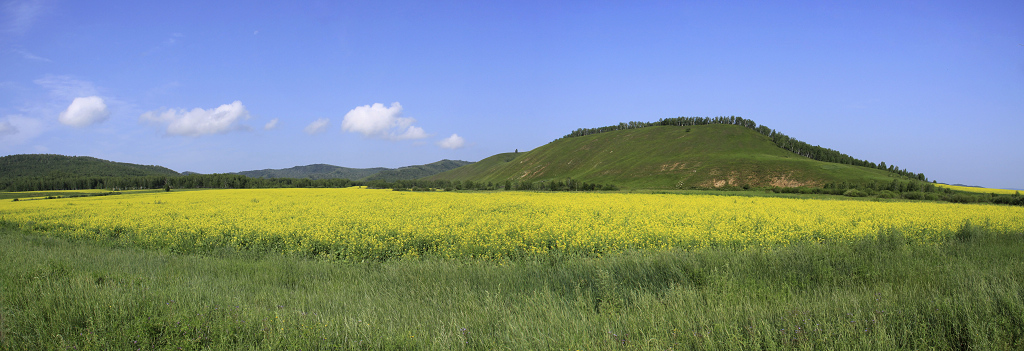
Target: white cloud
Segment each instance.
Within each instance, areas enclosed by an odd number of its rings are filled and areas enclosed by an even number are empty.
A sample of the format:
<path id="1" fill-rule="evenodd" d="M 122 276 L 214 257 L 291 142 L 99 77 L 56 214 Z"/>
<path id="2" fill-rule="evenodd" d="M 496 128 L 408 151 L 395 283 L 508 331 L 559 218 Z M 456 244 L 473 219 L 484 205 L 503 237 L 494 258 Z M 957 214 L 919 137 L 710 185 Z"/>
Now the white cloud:
<path id="1" fill-rule="evenodd" d="M 416 120 L 412 118 L 401 117 L 402 106 L 396 101 L 389 108 L 380 103 L 359 106 L 349 111 L 342 122 L 342 130 L 352 132 L 357 132 L 369 137 L 375 137 L 395 140 L 412 139 L 422 139 L 428 136 L 423 129 L 412 125 Z"/>
<path id="2" fill-rule="evenodd" d="M 98 90 L 92 83 L 75 79 L 68 76 L 47 75 L 42 78 L 36 79 L 33 82 L 49 90 L 53 96 L 61 100 L 71 100 L 78 97 L 87 96 L 93 96 L 100 95 Z"/>
<path id="3" fill-rule="evenodd" d="M 31 27 L 38 16 L 44 12 L 44 1 L 40 0 L 25 0 L 21 1 L 11 1 L 4 4 L 3 9 L 8 20 L 6 26 L 5 31 L 21 35 L 27 32 Z"/>
<path id="4" fill-rule="evenodd" d="M 146 52 L 142 53 L 142 56 L 148 56 L 159 52 L 163 50 L 172 48 L 179 42 L 181 38 L 184 38 L 184 35 L 180 33 L 171 33 L 169 37 Z"/>
<path id="5" fill-rule="evenodd" d="M 397 135 L 392 135 L 394 140 L 415 139 L 420 139 L 428 137 L 428 136 L 422 128 L 414 126 L 409 126 L 403 134 Z"/>
<path id="6" fill-rule="evenodd" d="M 31 60 L 45 62 L 52 62 L 52 60 L 35 55 L 30 52 L 24 50 L 20 50 L 17 49 L 12 51 L 18 54 L 19 54 L 24 58 L 28 60 Z"/>
<path id="7" fill-rule="evenodd" d="M 265 124 L 264 129 L 265 130 L 271 130 L 276 128 L 279 121 L 279 119 L 277 118 L 272 119 L 272 120 Z"/>
<path id="8" fill-rule="evenodd" d="M 460 148 L 464 146 L 465 142 L 464 138 L 461 137 L 456 134 L 452 134 L 451 136 L 440 141 L 438 144 L 440 147 L 448 149 L 456 149 Z"/>
<path id="9" fill-rule="evenodd" d="M 2 137 L 16 134 L 20 131 L 15 126 L 8 121 L 0 121 L 0 137 Z"/>
<path id="10" fill-rule="evenodd" d="M 249 113 L 240 101 L 234 101 L 233 103 L 221 105 L 215 109 L 207 109 L 195 108 L 190 111 L 170 109 L 162 112 L 150 111 L 141 115 L 139 119 L 157 123 L 168 123 L 167 133 L 173 135 L 196 136 L 210 134 L 223 133 L 235 130 L 246 129 L 239 122 L 250 117 Z"/>
<path id="11" fill-rule="evenodd" d="M 184 37 L 184 35 L 180 33 L 172 33 L 169 38 L 165 41 L 165 45 L 169 45 L 167 46 L 173 45 L 177 43 L 179 39 Z"/>
<path id="12" fill-rule="evenodd" d="M 109 115 L 107 107 L 102 98 L 96 96 L 82 97 L 75 98 L 68 108 L 59 114 L 59 122 L 65 125 L 76 127 L 82 127 L 98 123 L 106 120 Z"/>
<path id="13" fill-rule="evenodd" d="M 312 134 L 316 134 L 322 132 L 326 129 L 330 119 L 321 118 L 311 123 L 304 129 L 305 133 L 312 135 Z"/>
<path id="14" fill-rule="evenodd" d="M 20 115 L 9 115 L 0 121 L 0 145 L 14 145 L 23 144 L 43 133 L 45 129 L 43 121 L 39 119 L 25 117 Z"/>

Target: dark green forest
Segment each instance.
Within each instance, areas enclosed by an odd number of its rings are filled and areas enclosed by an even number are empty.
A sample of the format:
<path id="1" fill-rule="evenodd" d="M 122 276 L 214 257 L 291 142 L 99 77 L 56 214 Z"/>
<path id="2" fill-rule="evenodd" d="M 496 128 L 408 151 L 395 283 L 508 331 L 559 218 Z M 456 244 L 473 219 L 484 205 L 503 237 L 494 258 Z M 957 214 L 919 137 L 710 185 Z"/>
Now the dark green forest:
<path id="1" fill-rule="evenodd" d="M 152 176 L 179 176 L 179 173 L 162 166 L 142 165 L 109 161 L 87 156 L 68 156 L 49 154 L 21 154 L 0 157 L 0 177 L 5 178 L 40 177 L 58 178 L 81 177 L 129 177 Z"/>
<path id="2" fill-rule="evenodd" d="M 656 122 L 639 122 L 635 121 L 616 125 L 594 128 L 580 128 L 562 137 L 565 138 L 575 137 L 620 130 L 634 129 L 655 126 L 694 126 L 699 125 L 722 124 L 742 126 L 748 128 L 768 137 L 779 147 L 804 157 L 819 161 L 851 165 L 885 170 L 905 177 L 924 181 L 928 180 L 923 173 L 914 173 L 893 165 L 887 166 L 885 162 L 875 163 L 854 158 L 838 151 L 818 146 L 814 146 L 788 136 L 763 125 L 759 125 L 752 120 L 734 116 L 725 117 L 721 116 L 716 118 L 700 117 L 682 117 L 661 119 Z"/>
<path id="3" fill-rule="evenodd" d="M 9 179 L 0 179 L 0 188 L 10 192 L 28 191 L 104 189 L 113 191 L 159 189 L 249 189 L 276 188 L 340 188 L 356 186 L 364 186 L 375 189 L 392 189 L 402 191 L 420 191 L 495 190 L 570 191 L 619 190 L 615 185 L 590 183 L 569 179 L 561 181 L 539 182 L 506 182 L 502 184 L 487 182 L 436 180 L 379 180 L 366 181 L 335 178 L 327 179 L 292 178 L 254 178 L 236 174 L 190 174 L 176 177 L 153 176 L 139 177 L 44 177 Z"/>

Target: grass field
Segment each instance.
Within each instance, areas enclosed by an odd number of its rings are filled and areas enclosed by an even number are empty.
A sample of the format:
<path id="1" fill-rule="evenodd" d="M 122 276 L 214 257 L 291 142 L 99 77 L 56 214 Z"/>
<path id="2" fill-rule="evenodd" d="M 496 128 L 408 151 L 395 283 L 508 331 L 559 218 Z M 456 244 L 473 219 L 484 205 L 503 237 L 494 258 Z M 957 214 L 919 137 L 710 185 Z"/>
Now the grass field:
<path id="1" fill-rule="evenodd" d="M 87 190 L 57 191 L 37 191 L 15 192 L 0 192 L 0 200 L 18 199 L 23 200 L 37 199 L 49 197 L 79 196 L 82 195 L 90 195 L 110 192 L 109 190 L 99 189 L 91 189 Z"/>
<path id="2" fill-rule="evenodd" d="M 773 249 L 737 251 L 719 248 L 698 251 L 629 252 L 598 258 L 569 257 L 508 261 L 400 259 L 377 263 L 343 263 L 279 255 L 235 252 L 201 255 L 186 255 L 54 238 L 4 229 L 0 238 L 0 348 L 13 350 L 202 349 L 481 349 L 663 349 L 685 350 L 784 349 L 1019 349 L 1024 346 L 1024 235 L 992 233 L 968 226 L 959 238 L 939 245 L 914 245 L 898 235 L 843 244 L 805 244 Z"/>
<path id="3" fill-rule="evenodd" d="M 1021 349 L 1024 345 L 1024 231 L 1020 208 L 1006 206 L 848 200 L 657 194 L 479 193 L 414 193 L 359 189 L 199 190 L 0 203 L 0 349 L 22 350 L 333 349 L 671 349 L 675 350 L 794 349 Z M 345 245 L 306 249 L 320 228 L 333 237 L 357 238 L 345 229 L 391 246 L 391 251 L 365 251 L 372 255 L 341 255 Z M 719 239 L 710 244 L 681 239 L 681 245 L 653 245 L 677 236 Z M 247 232 L 281 238 L 269 246 L 243 240 Z M 177 245 L 182 235 L 192 240 L 207 237 L 215 238 L 205 244 Z M 442 233 L 448 236 L 437 242 L 406 240 Z M 519 224 L 517 232 L 491 228 L 502 223 Z M 570 243 L 586 234 L 596 244 Z M 557 240 L 513 240 L 530 235 Z M 441 242 L 459 249 L 447 252 Z M 600 225 L 578 227 L 591 220 Z"/>

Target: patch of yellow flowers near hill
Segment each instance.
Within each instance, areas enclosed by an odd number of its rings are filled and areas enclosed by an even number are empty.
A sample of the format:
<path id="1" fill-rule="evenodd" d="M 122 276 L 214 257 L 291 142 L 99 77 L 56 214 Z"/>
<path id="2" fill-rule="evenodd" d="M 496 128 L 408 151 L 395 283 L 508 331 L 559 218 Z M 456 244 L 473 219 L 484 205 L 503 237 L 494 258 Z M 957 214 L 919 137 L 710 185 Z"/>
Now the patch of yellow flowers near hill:
<path id="1" fill-rule="evenodd" d="M 404 192 L 350 188 L 345 189 L 283 189 L 182 191 L 65 199 L 0 202 L 0 224 L 76 239 L 112 240 L 130 245 L 189 252 L 224 248 L 292 253 L 347 259 L 381 259 L 428 254 L 444 257 L 502 258 L 555 252 L 590 255 L 621 251 L 680 248 L 695 249 L 726 246 L 742 249 L 783 246 L 806 241 L 847 242 L 895 231 L 918 243 L 936 243 L 962 227 L 967 222 L 1001 232 L 1024 233 L 1024 207 L 918 202 L 893 202 L 698 195 L 594 193 L 496 192 Z"/>
<path id="2" fill-rule="evenodd" d="M 936 186 L 944 188 L 948 188 L 954 190 L 978 193 L 1004 195 L 1011 195 L 1018 194 L 1021 192 L 1018 190 L 987 188 L 976 187 L 960 186 L 937 183 Z"/>

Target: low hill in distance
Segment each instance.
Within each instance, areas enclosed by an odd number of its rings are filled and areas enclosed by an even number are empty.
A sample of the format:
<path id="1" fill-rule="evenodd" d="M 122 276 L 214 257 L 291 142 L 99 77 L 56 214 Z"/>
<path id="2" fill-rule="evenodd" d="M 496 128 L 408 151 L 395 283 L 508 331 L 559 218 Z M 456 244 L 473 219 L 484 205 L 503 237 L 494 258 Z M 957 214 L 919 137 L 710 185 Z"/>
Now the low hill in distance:
<path id="1" fill-rule="evenodd" d="M 48 154 L 20 154 L 0 157 L 0 179 L 9 182 L 17 182 L 35 179 L 64 179 L 138 177 L 172 177 L 202 174 L 191 172 L 177 172 L 165 167 L 116 162 L 85 156 L 68 156 Z M 350 168 L 324 164 L 317 164 L 280 169 L 267 169 L 232 173 L 254 178 L 285 178 L 322 180 L 320 179 L 346 179 L 356 181 L 366 181 L 381 180 L 390 182 L 398 180 L 409 180 L 421 178 L 467 165 L 472 162 L 445 159 L 430 164 L 409 166 L 392 169 L 383 167 L 371 168 Z"/>
<path id="2" fill-rule="evenodd" d="M 142 165 L 109 161 L 87 156 L 68 156 L 48 154 L 21 154 L 0 157 L 0 177 L 8 179 L 35 177 L 66 178 L 91 177 L 125 177 L 148 176 L 179 176 L 179 173 L 165 167 L 149 165 Z"/>
<path id="3" fill-rule="evenodd" d="M 369 181 L 382 180 L 382 181 L 391 182 L 398 180 L 411 180 L 418 179 L 454 169 L 467 165 L 472 164 L 472 162 L 457 160 L 451 160 L 446 159 L 432 163 L 423 165 L 408 166 L 395 169 L 388 169 L 366 177 L 359 180 Z"/>
<path id="4" fill-rule="evenodd" d="M 324 164 L 311 164 L 313 165 L 299 166 L 283 169 L 268 169 L 237 172 L 239 174 L 254 178 L 305 178 L 317 180 L 318 179 L 347 179 L 354 180 L 363 178 L 390 169 L 381 167 L 375 168 L 350 168 Z"/>
<path id="5" fill-rule="evenodd" d="M 471 162 L 445 159 L 431 164 L 409 166 L 393 169 L 381 167 L 373 168 L 351 168 L 322 164 L 316 164 L 304 166 L 298 166 L 285 169 L 268 169 L 238 172 L 236 173 L 254 178 L 286 178 L 329 179 L 343 179 L 369 181 L 378 180 L 389 181 L 418 179 L 470 164 Z"/>
<path id="6" fill-rule="evenodd" d="M 424 178 L 428 180 L 470 180 L 475 182 L 560 181 L 569 178 L 585 182 L 616 185 L 624 188 L 673 189 L 737 187 L 816 187 L 839 182 L 890 181 L 897 175 L 882 169 L 813 160 L 779 147 L 769 137 L 743 126 L 722 124 L 687 126 L 657 126 L 609 131 L 581 136 L 562 138 L 527 152 L 497 154 L 470 165 Z"/>

